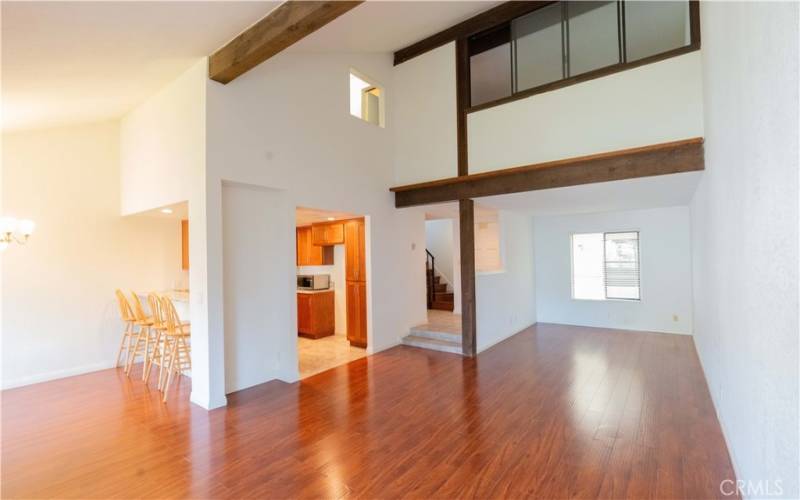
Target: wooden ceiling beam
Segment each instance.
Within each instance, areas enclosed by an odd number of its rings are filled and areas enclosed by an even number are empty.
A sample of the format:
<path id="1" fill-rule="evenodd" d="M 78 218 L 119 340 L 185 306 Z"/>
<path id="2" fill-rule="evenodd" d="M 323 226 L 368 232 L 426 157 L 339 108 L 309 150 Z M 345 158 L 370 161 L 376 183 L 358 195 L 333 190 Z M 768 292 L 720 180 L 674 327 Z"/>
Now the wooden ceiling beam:
<path id="1" fill-rule="evenodd" d="M 390 189 L 395 195 L 395 204 L 397 208 L 553 188 L 704 170 L 703 138 L 693 138 L 684 140 L 567 159 L 456 177 L 418 184 L 394 187 Z"/>
<path id="2" fill-rule="evenodd" d="M 226 84 L 342 15 L 361 4 L 363 1 L 306 1 L 288 0 L 280 5 L 263 18 L 211 55 L 209 59 L 209 78 L 218 82 Z"/>

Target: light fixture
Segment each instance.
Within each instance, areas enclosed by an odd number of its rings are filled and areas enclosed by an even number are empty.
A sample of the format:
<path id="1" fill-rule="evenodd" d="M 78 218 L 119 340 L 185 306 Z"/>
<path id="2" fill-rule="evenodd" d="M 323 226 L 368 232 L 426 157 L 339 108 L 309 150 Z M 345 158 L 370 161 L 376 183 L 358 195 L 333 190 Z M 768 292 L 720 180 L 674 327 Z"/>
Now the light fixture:
<path id="1" fill-rule="evenodd" d="M 11 243 L 15 242 L 18 244 L 25 244 L 30 236 L 34 232 L 35 224 L 32 220 L 18 220 L 13 217 L 2 217 L 0 220 L 0 251 L 5 250 Z"/>
<path id="2" fill-rule="evenodd" d="M 169 208 L 164 208 L 160 210 L 162 212 L 160 213 L 168 214 L 172 214 L 173 212 L 173 210 Z"/>
<path id="3" fill-rule="evenodd" d="M 333 221 L 336 219 L 333 217 L 327 217 L 327 220 L 329 221 Z"/>

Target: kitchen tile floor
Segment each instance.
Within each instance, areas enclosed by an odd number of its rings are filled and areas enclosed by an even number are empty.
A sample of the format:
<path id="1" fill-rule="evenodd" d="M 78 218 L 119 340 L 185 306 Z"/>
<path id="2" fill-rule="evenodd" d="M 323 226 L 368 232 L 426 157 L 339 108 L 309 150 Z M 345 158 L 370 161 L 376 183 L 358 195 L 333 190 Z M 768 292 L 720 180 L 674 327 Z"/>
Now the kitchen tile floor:
<path id="1" fill-rule="evenodd" d="M 366 349 L 351 347 L 345 335 L 335 335 L 316 339 L 310 339 L 298 336 L 298 351 L 300 378 L 304 378 L 366 356 Z"/>

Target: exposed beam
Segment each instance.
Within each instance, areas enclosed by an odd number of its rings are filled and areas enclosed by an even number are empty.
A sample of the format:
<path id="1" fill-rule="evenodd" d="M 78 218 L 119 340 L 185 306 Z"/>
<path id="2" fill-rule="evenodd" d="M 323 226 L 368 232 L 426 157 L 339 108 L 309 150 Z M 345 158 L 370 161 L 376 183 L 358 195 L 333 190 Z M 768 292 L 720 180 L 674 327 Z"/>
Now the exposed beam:
<path id="1" fill-rule="evenodd" d="M 363 1 L 304 1 L 290 0 L 283 3 L 209 57 L 209 78 L 224 84 L 229 82 L 359 5 Z"/>
<path id="2" fill-rule="evenodd" d="M 475 242 L 474 233 L 475 229 L 474 210 L 474 202 L 470 199 L 459 201 L 460 264 L 462 327 L 462 353 L 466 356 L 474 356 L 476 352 L 476 309 L 475 286 Z"/>
<path id="3" fill-rule="evenodd" d="M 472 35 L 494 27 L 554 2 L 550 1 L 511 1 L 506 2 L 442 31 L 402 49 L 394 53 L 394 64 L 398 65 L 408 60 L 458 39 L 463 39 Z"/>
<path id="4" fill-rule="evenodd" d="M 403 207 L 460 200 L 497 195 L 569 186 L 695 171 L 704 170 L 703 143 L 702 137 L 561 160 L 456 177 L 418 184 L 395 187 L 390 189 L 395 195 L 395 207 Z"/>
<path id="5" fill-rule="evenodd" d="M 456 118 L 457 132 L 457 171 L 459 176 L 463 176 L 468 175 L 468 150 L 467 115 L 466 111 L 470 104 L 470 73 L 468 49 L 468 43 L 466 39 L 458 39 L 456 42 L 456 101 L 457 114 Z"/>

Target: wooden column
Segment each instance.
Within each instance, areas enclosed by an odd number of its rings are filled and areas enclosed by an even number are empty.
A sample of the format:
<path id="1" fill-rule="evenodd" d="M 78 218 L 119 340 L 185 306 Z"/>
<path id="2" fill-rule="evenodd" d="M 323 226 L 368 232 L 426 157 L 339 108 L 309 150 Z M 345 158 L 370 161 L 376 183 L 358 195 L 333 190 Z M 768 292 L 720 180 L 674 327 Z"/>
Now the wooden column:
<path id="1" fill-rule="evenodd" d="M 468 162 L 467 115 L 466 110 L 469 108 L 471 99 L 470 92 L 470 73 L 469 62 L 468 43 L 466 38 L 458 38 L 456 42 L 456 86 L 457 124 L 457 168 L 458 176 L 463 176 L 468 175 Z"/>
<path id="2" fill-rule="evenodd" d="M 460 199 L 459 202 L 460 244 L 461 292 L 462 322 L 462 351 L 465 356 L 474 356 L 476 352 L 476 308 L 475 285 L 475 246 L 474 201 L 470 199 Z"/>

